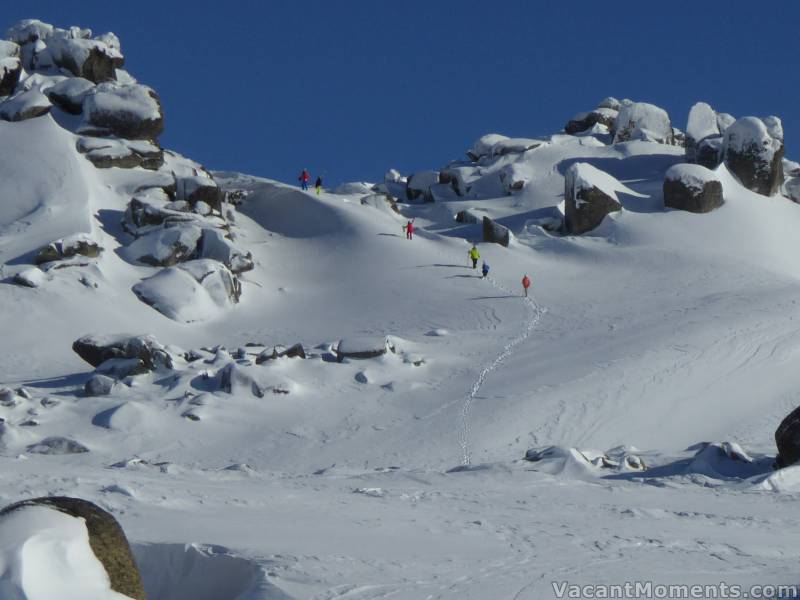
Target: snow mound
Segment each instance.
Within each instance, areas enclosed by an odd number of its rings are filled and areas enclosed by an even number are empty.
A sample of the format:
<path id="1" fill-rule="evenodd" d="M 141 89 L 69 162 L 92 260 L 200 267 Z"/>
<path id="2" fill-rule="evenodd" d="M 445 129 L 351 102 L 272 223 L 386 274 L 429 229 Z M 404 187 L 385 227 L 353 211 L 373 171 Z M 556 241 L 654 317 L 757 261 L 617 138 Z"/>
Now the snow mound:
<path id="1" fill-rule="evenodd" d="M 31 506 L 18 509 L 0 518 L 0 597 L 17 600 L 51 600 L 55 598 L 90 600 L 124 600 L 128 597 L 111 590 L 108 575 L 89 545 L 89 536 L 84 520 L 52 509 L 39 506 Z"/>

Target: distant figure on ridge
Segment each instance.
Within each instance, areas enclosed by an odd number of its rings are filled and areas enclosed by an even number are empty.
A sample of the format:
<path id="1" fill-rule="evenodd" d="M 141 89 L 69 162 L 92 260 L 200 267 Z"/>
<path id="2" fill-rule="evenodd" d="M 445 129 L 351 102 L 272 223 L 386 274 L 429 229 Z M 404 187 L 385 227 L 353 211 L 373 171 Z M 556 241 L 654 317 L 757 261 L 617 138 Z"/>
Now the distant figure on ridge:
<path id="1" fill-rule="evenodd" d="M 483 260 L 482 267 L 482 278 L 486 278 L 489 272 L 490 268 L 488 264 L 484 261 Z"/>
<path id="2" fill-rule="evenodd" d="M 318 176 L 315 183 L 316 194 L 319 196 L 321 192 L 322 184 L 322 180 L 321 176 Z"/>
<path id="3" fill-rule="evenodd" d="M 304 169 L 298 179 L 301 183 L 301 188 L 304 190 L 308 190 L 309 181 L 310 179 L 310 175 L 307 169 Z"/>
<path id="4" fill-rule="evenodd" d="M 403 226 L 403 228 L 406 234 L 406 238 L 409 240 L 413 240 L 414 223 L 414 219 L 412 219 L 407 222 L 407 224 Z"/>
<path id="5" fill-rule="evenodd" d="M 474 243 L 468 254 L 470 259 L 472 260 L 472 268 L 475 269 L 477 268 L 477 263 L 481 256 L 475 244 Z"/>
<path id="6" fill-rule="evenodd" d="M 528 289 L 531 285 L 531 281 L 527 274 L 525 274 L 522 280 L 522 284 L 524 291 L 524 296 L 527 297 L 528 295 Z"/>

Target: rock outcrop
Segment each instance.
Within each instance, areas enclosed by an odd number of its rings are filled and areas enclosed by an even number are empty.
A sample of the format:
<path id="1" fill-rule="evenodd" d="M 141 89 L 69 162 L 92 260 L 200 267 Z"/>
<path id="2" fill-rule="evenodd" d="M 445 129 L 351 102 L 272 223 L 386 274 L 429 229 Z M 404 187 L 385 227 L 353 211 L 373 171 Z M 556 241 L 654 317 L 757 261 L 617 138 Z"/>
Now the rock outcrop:
<path id="1" fill-rule="evenodd" d="M 714 172 L 700 165 L 686 164 L 678 164 L 670 168 L 666 173 L 663 187 L 664 203 L 666 207 L 698 213 L 707 213 L 723 205 L 723 190 L 721 182 Z"/>
<path id="2" fill-rule="evenodd" d="M 164 347 L 151 335 L 134 336 L 122 334 L 100 336 L 88 335 L 80 338 L 73 343 L 72 348 L 81 358 L 94 367 L 98 367 L 107 361 L 114 359 L 137 359 L 147 371 L 153 371 L 160 368 L 173 369 L 173 361 L 171 356 Z"/>
<path id="3" fill-rule="evenodd" d="M 144 139 L 155 140 L 163 130 L 163 116 L 160 101 L 155 91 L 145 86 L 137 84 L 120 84 L 107 82 L 99 84 L 88 92 L 83 102 L 84 124 L 81 129 L 83 133 L 97 135 L 112 135 L 127 139 Z"/>
<path id="4" fill-rule="evenodd" d="M 580 234 L 593 230 L 602 222 L 606 215 L 621 210 L 622 206 L 617 199 L 604 189 L 604 182 L 611 177 L 607 174 L 586 163 L 576 163 L 569 168 L 565 176 L 565 229 L 568 234 Z"/>
<path id="5" fill-rule="evenodd" d="M 88 534 L 88 542 L 92 552 L 103 567 L 108 577 L 111 590 L 135 600 L 147 600 L 140 572 L 123 530 L 117 521 L 111 514 L 92 503 L 82 499 L 57 496 L 50 496 L 25 500 L 5 507 L 0 513 L 0 528 L 4 519 L 30 507 L 40 507 L 54 510 L 74 518 L 83 520 Z M 31 537 L 37 535 L 37 531 L 30 531 Z"/>
<path id="6" fill-rule="evenodd" d="M 784 153 L 783 131 L 780 119 L 773 117 L 762 119 L 755 117 L 743 117 L 726 129 L 724 139 L 724 160 L 727 168 L 739 181 L 747 189 L 766 196 L 772 196 L 778 192 L 783 182 L 783 170 L 782 161 Z"/>
<path id="7" fill-rule="evenodd" d="M 486 242 L 495 243 L 507 247 L 509 246 L 511 236 L 510 231 L 508 228 L 495 222 L 487 216 L 484 216 L 482 222 L 483 241 Z"/>
<path id="8" fill-rule="evenodd" d="M 775 463 L 776 468 L 786 467 L 797 463 L 800 459 L 800 407 L 796 408 L 782 420 L 775 432 L 775 441 L 777 446 L 778 452 Z"/>
<path id="9" fill-rule="evenodd" d="M 622 103 L 615 124 L 615 133 L 614 142 L 618 143 L 633 140 L 640 140 L 668 144 L 673 144 L 673 131 L 669 116 L 665 110 L 652 104 L 640 102 Z"/>
<path id="10" fill-rule="evenodd" d="M 11 95 L 18 83 L 22 70 L 22 63 L 21 59 L 20 46 L 13 42 L 0 40 L 0 97 Z"/>
<path id="11" fill-rule="evenodd" d="M 16 122 L 38 117 L 50 112 L 52 105 L 48 98 L 40 91 L 32 89 L 33 90 L 22 91 L 10 97 L 0 104 L 0 118 L 7 121 Z"/>

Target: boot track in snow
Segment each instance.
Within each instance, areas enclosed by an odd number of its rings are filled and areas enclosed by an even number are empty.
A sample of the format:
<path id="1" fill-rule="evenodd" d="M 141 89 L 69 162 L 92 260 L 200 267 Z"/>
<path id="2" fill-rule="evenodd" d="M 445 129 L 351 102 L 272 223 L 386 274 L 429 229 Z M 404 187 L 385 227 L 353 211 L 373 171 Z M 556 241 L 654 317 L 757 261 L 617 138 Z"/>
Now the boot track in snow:
<path id="1" fill-rule="evenodd" d="M 464 401 L 461 414 L 461 437 L 460 442 L 462 454 L 462 465 L 468 467 L 471 463 L 469 414 L 472 402 L 477 395 L 489 374 L 496 370 L 506 358 L 512 355 L 516 347 L 529 338 L 545 310 L 540 307 L 533 296 L 528 296 L 523 298 L 530 312 L 529 316 L 521 333 L 505 346 L 502 351 L 490 364 L 483 368 Z M 491 277 L 485 278 L 496 288 L 510 295 L 514 294 Z"/>

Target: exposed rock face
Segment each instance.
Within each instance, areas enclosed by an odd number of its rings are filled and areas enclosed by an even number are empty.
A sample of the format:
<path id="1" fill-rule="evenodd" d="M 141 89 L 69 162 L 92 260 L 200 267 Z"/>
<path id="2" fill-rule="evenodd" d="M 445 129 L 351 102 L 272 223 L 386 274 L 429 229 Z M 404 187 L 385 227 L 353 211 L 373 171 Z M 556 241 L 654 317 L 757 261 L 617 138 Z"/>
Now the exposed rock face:
<path id="1" fill-rule="evenodd" d="M 98 85 L 87 94 L 83 103 L 84 121 L 83 132 L 110 135 L 128 139 L 146 139 L 155 140 L 163 129 L 163 116 L 159 98 L 153 90 L 143 85 L 133 84 L 102 83 Z"/>
<path id="2" fill-rule="evenodd" d="M 594 229 L 601 223 L 607 214 L 621 210 L 622 206 L 617 200 L 592 183 L 592 179 L 596 172 L 602 173 L 597 169 L 585 163 L 576 163 L 569 168 L 565 177 L 565 230 L 571 234 L 581 234 Z"/>
<path id="3" fill-rule="evenodd" d="M 638 102 L 621 105 L 615 124 L 615 143 L 636 140 L 649 141 L 666 144 L 673 144 L 673 132 L 670 120 L 666 111 L 661 108 L 651 104 Z"/>
<path id="4" fill-rule="evenodd" d="M 722 162 L 723 158 L 723 137 L 720 135 L 707 137 L 698 143 L 696 148 L 694 161 L 698 164 L 712 170 L 717 168 Z"/>
<path id="5" fill-rule="evenodd" d="M 203 231 L 196 225 L 179 223 L 174 226 L 155 230 L 139 238 L 124 249 L 122 254 L 127 259 L 152 266 L 172 266 L 191 259 L 196 256 L 197 247 Z"/>
<path id="6" fill-rule="evenodd" d="M 471 210 L 468 209 L 459 211 L 455 216 L 455 220 L 459 223 L 470 224 L 475 224 L 479 222 L 479 217 L 474 214 Z"/>
<path id="7" fill-rule="evenodd" d="M 12 94 L 19 80 L 22 69 L 22 64 L 20 56 L 20 47 L 16 43 L 2 40 L 0 40 L 0 97 L 7 96 Z"/>
<path id="8" fill-rule="evenodd" d="M 16 122 L 38 117 L 50 112 L 52 105 L 47 97 L 37 90 L 27 90 L 12 96 L 0 104 L 0 118 L 7 121 Z"/>
<path id="9" fill-rule="evenodd" d="M 667 172 L 663 186 L 664 202 L 667 207 L 698 213 L 707 213 L 723 205 L 723 191 L 721 182 L 714 172 L 699 165 L 683 164 L 673 165 Z"/>
<path id="10" fill-rule="evenodd" d="M 778 451 L 778 456 L 776 457 L 775 466 L 779 468 L 787 467 L 796 463 L 800 460 L 800 406 L 785 417 L 779 425 L 775 433 L 775 439 Z"/>
<path id="11" fill-rule="evenodd" d="M 111 359 L 139 359 L 147 370 L 151 371 L 161 368 L 172 369 L 173 365 L 172 358 L 165 348 L 152 335 L 132 336 L 120 335 L 94 336 L 90 335 L 82 337 L 73 343 L 72 348 L 81 358 L 94 367 L 98 366 Z"/>
<path id="12" fill-rule="evenodd" d="M 270 360 L 274 360 L 282 357 L 306 359 L 306 354 L 301 343 L 297 343 L 290 347 L 281 350 L 277 347 L 273 348 L 272 353 L 265 350 L 256 357 L 256 364 L 262 364 Z"/>
<path id="13" fill-rule="evenodd" d="M 487 216 L 483 216 L 483 241 L 493 243 L 499 244 L 508 248 L 510 241 L 510 230 L 506 227 L 495 222 Z"/>
<path id="14" fill-rule="evenodd" d="M 782 161 L 784 153 L 783 132 L 780 120 L 776 117 L 769 117 L 762 119 L 755 117 L 745 117 L 738 120 L 726 130 L 724 138 L 724 160 L 728 169 L 747 189 L 766 196 L 772 196 L 778 192 L 783 182 L 783 174 Z"/>
<path id="15" fill-rule="evenodd" d="M 220 212 L 224 194 L 214 180 L 209 177 L 197 176 L 178 178 L 177 183 L 178 198 L 187 201 L 192 207 L 199 202 L 204 202 L 215 210 Z"/>
<path id="16" fill-rule="evenodd" d="M 61 261 L 79 255 L 91 258 L 95 258 L 101 254 L 103 248 L 83 233 L 52 242 L 39 250 L 35 258 L 36 265 L 38 265 L 54 261 Z"/>
<path id="17" fill-rule="evenodd" d="M 0 513 L 0 519 L 18 510 L 30 507 L 46 507 L 84 520 L 88 534 L 91 550 L 102 565 L 108 575 L 111 589 L 135 600 L 147 600 L 140 573 L 126 537 L 120 525 L 112 515 L 91 502 L 75 498 L 51 496 L 30 499 L 7 506 Z"/>
<path id="18" fill-rule="evenodd" d="M 47 40 L 47 44 L 52 60 L 56 66 L 67 70 L 77 77 L 81 77 L 95 83 L 112 81 L 116 79 L 115 70 L 122 67 L 124 63 L 124 58 L 118 50 L 110 47 L 104 42 L 83 37 L 71 30 L 64 32 L 58 32 Z M 91 32 L 87 30 L 88 35 L 91 36 Z"/>

